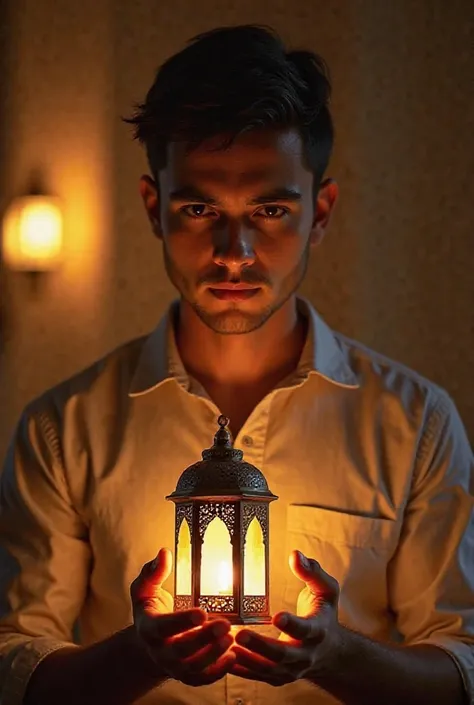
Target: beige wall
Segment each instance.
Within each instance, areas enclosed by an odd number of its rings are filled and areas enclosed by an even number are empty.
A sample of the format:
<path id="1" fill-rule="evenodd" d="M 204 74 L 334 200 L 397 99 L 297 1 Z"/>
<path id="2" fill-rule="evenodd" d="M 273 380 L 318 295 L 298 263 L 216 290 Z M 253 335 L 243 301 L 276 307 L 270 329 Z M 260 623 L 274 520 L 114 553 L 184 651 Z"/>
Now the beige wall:
<path id="1" fill-rule="evenodd" d="M 474 281 L 472 259 L 474 236 L 472 157 L 474 153 L 474 3 L 470 0 L 291 0 L 202 0 L 197 4 L 188 0 L 80 0 L 10 0 L 0 31 L 3 72 L 0 208 L 24 187 L 32 170 L 41 169 L 50 188 L 65 200 L 67 263 L 35 298 L 22 277 L 3 271 L 1 289 L 3 351 L 0 358 L 0 450 L 2 454 L 17 416 L 26 401 L 120 342 L 152 328 L 173 293 L 164 274 L 159 246 L 149 234 L 137 193 L 137 179 L 146 164 L 142 153 L 118 118 L 145 92 L 159 63 L 190 36 L 215 25 L 254 22 L 272 23 L 291 43 L 306 45 L 322 53 L 330 63 L 334 84 L 333 107 L 338 136 L 331 172 L 341 182 L 342 196 L 331 234 L 313 263 L 303 291 L 334 326 L 419 370 L 451 391 L 474 439 Z"/>

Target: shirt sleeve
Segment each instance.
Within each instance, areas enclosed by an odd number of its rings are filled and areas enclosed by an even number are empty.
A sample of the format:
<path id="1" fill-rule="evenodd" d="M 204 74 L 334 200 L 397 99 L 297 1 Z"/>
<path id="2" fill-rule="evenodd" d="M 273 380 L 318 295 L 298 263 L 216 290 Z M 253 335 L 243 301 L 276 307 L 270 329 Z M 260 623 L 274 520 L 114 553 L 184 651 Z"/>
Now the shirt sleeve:
<path id="1" fill-rule="evenodd" d="M 464 427 L 454 404 L 446 394 L 440 392 L 432 406 L 419 438 L 413 482 L 409 500 L 406 507 L 400 543 L 389 567 L 388 584 L 391 606 L 396 616 L 398 628 L 407 644 L 430 644 L 441 648 L 452 657 L 462 676 L 467 696 L 466 702 L 474 705 L 474 523 L 473 502 L 474 458 Z"/>
<path id="2" fill-rule="evenodd" d="M 90 553 L 86 528 L 72 504 L 65 478 L 61 449 L 52 415 L 41 412 L 35 414 L 24 412 L 8 451 L 0 481 L 0 700 L 3 705 L 18 705 L 22 702 L 29 678 L 40 661 L 55 649 L 73 646 L 72 632 L 85 597 L 89 573 Z"/>

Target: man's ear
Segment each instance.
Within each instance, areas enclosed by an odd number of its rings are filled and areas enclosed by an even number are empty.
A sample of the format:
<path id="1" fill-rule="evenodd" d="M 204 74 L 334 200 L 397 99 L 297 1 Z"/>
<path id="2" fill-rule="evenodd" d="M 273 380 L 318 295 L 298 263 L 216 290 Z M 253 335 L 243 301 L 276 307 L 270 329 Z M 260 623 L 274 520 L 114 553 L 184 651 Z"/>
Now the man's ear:
<path id="1" fill-rule="evenodd" d="M 339 193 L 339 188 L 337 183 L 334 179 L 328 178 L 322 182 L 317 195 L 315 206 L 315 215 L 312 226 L 310 237 L 311 246 L 317 246 L 322 242 L 331 218 Z"/>
<path id="2" fill-rule="evenodd" d="M 157 184 L 149 175 L 144 175 L 140 177 L 139 186 L 140 193 L 153 231 L 156 237 L 162 240 L 162 232 L 159 214 L 159 196 Z"/>

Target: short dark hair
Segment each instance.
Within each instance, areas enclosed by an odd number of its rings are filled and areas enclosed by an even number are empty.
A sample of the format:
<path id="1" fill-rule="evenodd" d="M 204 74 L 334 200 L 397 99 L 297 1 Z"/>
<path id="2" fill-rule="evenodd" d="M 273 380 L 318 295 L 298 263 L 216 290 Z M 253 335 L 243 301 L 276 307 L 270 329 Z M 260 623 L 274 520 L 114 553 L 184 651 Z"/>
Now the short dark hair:
<path id="1" fill-rule="evenodd" d="M 134 135 L 145 147 L 150 168 L 155 178 L 166 163 L 166 146 L 171 141 L 184 141 L 190 150 L 207 139 L 222 134 L 224 138 L 217 148 L 229 147 L 237 136 L 255 128 L 269 127 L 298 129 L 304 142 L 306 163 L 313 173 L 317 189 L 331 157 L 334 138 L 334 127 L 328 106 L 331 86 L 327 65 L 319 55 L 307 50 L 287 51 L 281 39 L 272 28 L 260 25 L 241 25 L 217 28 L 193 37 L 184 49 L 172 56 L 160 68 L 143 104 L 137 104 L 134 115 L 124 121 L 135 126 Z"/>

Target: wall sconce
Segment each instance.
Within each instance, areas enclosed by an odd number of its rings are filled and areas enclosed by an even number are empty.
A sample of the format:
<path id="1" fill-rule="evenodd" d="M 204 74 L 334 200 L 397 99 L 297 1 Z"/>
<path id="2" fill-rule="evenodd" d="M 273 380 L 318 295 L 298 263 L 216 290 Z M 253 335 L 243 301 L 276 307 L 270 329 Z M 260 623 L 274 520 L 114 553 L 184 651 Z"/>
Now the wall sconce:
<path id="1" fill-rule="evenodd" d="M 175 491 L 165 499 L 175 502 L 175 611 L 198 607 L 210 613 L 211 618 L 224 615 L 233 624 L 261 624 L 270 622 L 269 603 L 269 503 L 278 498 L 270 492 L 264 475 L 258 468 L 242 460 L 244 452 L 233 448 L 226 417 L 220 415 L 218 422 L 220 427 L 215 436 L 213 447 L 202 452 L 202 460 L 190 466 L 181 474 Z"/>
<path id="2" fill-rule="evenodd" d="M 63 243 L 62 230 L 62 215 L 59 199 L 53 197 L 41 195 L 30 195 L 15 199 L 5 213 L 3 232 L 3 258 L 7 266 L 14 270 L 33 273 L 45 272 L 57 269 L 62 259 L 62 247 Z"/>

